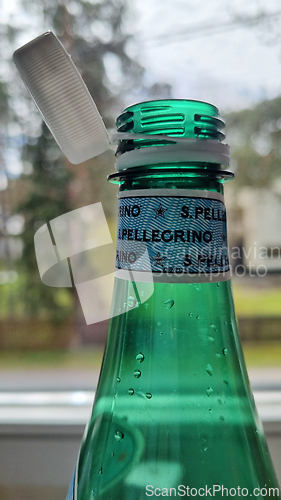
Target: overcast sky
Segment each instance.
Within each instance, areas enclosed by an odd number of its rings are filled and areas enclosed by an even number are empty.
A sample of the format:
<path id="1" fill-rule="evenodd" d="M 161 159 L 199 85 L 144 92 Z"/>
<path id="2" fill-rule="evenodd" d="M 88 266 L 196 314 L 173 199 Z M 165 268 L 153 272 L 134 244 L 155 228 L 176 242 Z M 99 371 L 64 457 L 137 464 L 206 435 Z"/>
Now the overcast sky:
<path id="1" fill-rule="evenodd" d="M 172 87 L 172 96 L 176 98 L 199 99 L 214 103 L 223 111 L 251 106 L 260 100 L 273 98 L 281 94 L 281 0 L 232 0 L 228 2 L 224 0 L 207 0 L 203 1 L 187 0 L 128 0 L 131 14 L 126 28 L 135 36 L 131 49 L 131 55 L 139 60 L 146 69 L 145 82 L 150 85 L 156 82 L 168 82 Z M 30 17 L 20 21 L 28 26 L 23 33 L 21 43 L 25 43 L 41 33 L 42 29 L 38 27 L 36 20 Z M 252 26 L 238 22 L 237 18 L 253 19 L 260 13 L 278 14 Z M 2 21 L 6 20 L 5 12 L 17 11 L 16 3 L 20 0 L 2 0 Z M 132 104 L 132 95 L 124 95 L 125 106 Z M 112 77 L 117 78 L 118 71 L 112 65 Z M 67 2 L 71 9 L 71 0 Z"/>
<path id="2" fill-rule="evenodd" d="M 280 38 L 281 22 L 281 0 L 233 0 L 229 2 L 218 0 L 199 2 L 192 0 L 132 0 L 135 16 L 135 36 L 140 49 L 139 56 L 147 70 L 146 77 L 149 83 L 159 80 L 172 84 L 174 98 L 188 98 L 206 100 L 212 102 L 222 109 L 233 109 L 246 107 L 260 100 L 271 98 L 281 94 L 281 42 Z M 269 14 L 280 13 L 279 17 L 271 18 L 250 27 L 232 21 L 239 16 L 248 16 L 252 19 L 262 12 Z"/>

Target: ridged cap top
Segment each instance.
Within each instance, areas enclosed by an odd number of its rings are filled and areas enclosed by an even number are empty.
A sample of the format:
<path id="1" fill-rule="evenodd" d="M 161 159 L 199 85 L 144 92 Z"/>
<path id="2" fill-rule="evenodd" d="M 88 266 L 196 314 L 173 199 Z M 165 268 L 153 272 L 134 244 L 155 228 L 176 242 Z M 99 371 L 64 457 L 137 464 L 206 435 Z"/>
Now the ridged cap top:
<path id="1" fill-rule="evenodd" d="M 220 118 L 218 109 L 214 105 L 200 101 L 188 100 L 158 100 L 139 103 L 125 109 L 122 114 L 118 117 L 116 122 L 118 131 L 123 132 L 154 134 L 163 134 L 176 137 L 211 139 L 222 141 L 225 137 L 221 130 L 225 125 L 224 121 Z"/>
<path id="2" fill-rule="evenodd" d="M 117 152 L 117 170 L 122 170 L 129 167 L 132 160 L 132 166 L 137 166 L 143 160 L 153 163 L 152 153 L 158 154 L 155 163 L 165 161 L 165 153 L 169 154 L 169 162 L 174 155 L 175 161 L 185 161 L 208 162 L 225 165 L 229 163 L 229 147 L 221 142 L 226 138 L 222 130 L 225 125 L 224 121 L 220 118 L 218 109 L 213 105 L 205 102 L 192 100 L 174 100 L 170 99 L 138 103 L 125 109 L 116 122 L 118 132 L 127 134 L 122 138 L 121 134 Z"/>

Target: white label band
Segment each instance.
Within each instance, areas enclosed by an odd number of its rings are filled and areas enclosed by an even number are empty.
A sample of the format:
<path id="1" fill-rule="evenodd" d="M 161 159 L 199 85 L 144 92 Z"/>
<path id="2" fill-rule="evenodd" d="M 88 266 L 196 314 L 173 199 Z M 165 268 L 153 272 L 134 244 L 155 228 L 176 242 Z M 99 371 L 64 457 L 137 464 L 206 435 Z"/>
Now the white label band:
<path id="1" fill-rule="evenodd" d="M 229 278 L 229 263 L 226 226 L 226 214 L 223 196 L 217 192 L 198 190 L 156 189 L 158 190 L 143 190 L 122 192 L 119 196 L 119 214 L 117 238 L 116 266 L 119 277 L 127 279 L 129 269 L 141 281 L 151 281 L 151 272 L 154 281 L 167 282 L 198 282 L 223 281 Z"/>

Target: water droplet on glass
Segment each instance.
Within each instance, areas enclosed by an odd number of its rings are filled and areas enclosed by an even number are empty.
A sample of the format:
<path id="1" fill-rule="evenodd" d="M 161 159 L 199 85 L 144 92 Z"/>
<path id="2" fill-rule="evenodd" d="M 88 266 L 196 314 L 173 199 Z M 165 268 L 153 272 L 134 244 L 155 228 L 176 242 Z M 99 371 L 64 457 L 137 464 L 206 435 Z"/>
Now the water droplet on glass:
<path id="1" fill-rule="evenodd" d="M 220 353 L 216 353 L 216 357 L 219 358 L 221 358 L 222 357 Z"/>
<path id="2" fill-rule="evenodd" d="M 134 297 L 133 296 L 129 296 L 128 301 L 128 307 L 133 308 L 135 306 L 135 302 L 136 302 Z"/>
<path id="3" fill-rule="evenodd" d="M 134 390 L 135 389 L 132 388 L 128 389 L 128 393 L 129 395 L 133 395 L 134 394 Z"/>
<path id="4" fill-rule="evenodd" d="M 206 446 L 203 450 L 205 453 L 207 451 L 207 447 Z"/>
<path id="5" fill-rule="evenodd" d="M 126 302 L 124 302 L 123 307 L 126 308 L 126 304 L 127 306 Z"/>
<path id="6" fill-rule="evenodd" d="M 227 321 L 224 321 L 224 325 L 227 325 Z"/>
<path id="7" fill-rule="evenodd" d="M 136 356 L 136 360 L 140 363 L 141 363 L 143 362 L 145 357 L 142 353 L 138 353 Z"/>
<path id="8" fill-rule="evenodd" d="M 212 413 L 212 409 L 209 409 L 209 413 Z"/>
<path id="9" fill-rule="evenodd" d="M 210 396 L 213 392 L 213 391 L 212 387 L 208 387 L 206 390 L 206 393 L 209 398 Z"/>
<path id="10" fill-rule="evenodd" d="M 148 392 L 146 394 L 146 398 L 149 399 L 153 398 L 152 397 L 152 394 Z"/>
<path id="11" fill-rule="evenodd" d="M 121 378 L 119 377 L 116 378 L 117 383 L 120 383 L 121 382 Z"/>
<path id="12" fill-rule="evenodd" d="M 144 305 L 145 309 L 148 309 L 149 305 L 150 304 L 146 303 Z"/>
<path id="13" fill-rule="evenodd" d="M 225 420 L 225 417 L 224 416 L 220 416 L 220 420 L 223 421 Z"/>
<path id="14" fill-rule="evenodd" d="M 228 381 L 227 380 L 223 380 L 223 383 L 226 385 L 228 385 Z"/>
<path id="15" fill-rule="evenodd" d="M 135 370 L 134 372 L 134 376 L 135 378 L 139 378 L 141 375 L 141 371 L 139 370 Z"/>
<path id="16" fill-rule="evenodd" d="M 217 331 L 217 328 L 215 324 L 211 324 L 210 327 L 212 330 Z"/>
<path id="17" fill-rule="evenodd" d="M 217 287 L 220 287 L 220 283 L 217 283 Z"/>
<path id="18" fill-rule="evenodd" d="M 223 355 L 227 355 L 228 352 L 227 348 L 224 348 L 222 351 Z"/>
<path id="19" fill-rule="evenodd" d="M 193 313 L 191 311 L 189 314 L 189 317 L 193 317 Z"/>
<path id="20" fill-rule="evenodd" d="M 196 284 L 195 283 L 194 288 L 199 291 L 201 289 L 201 285 L 200 284 Z"/>
<path id="21" fill-rule="evenodd" d="M 215 340 L 213 337 L 209 336 L 208 335 L 208 340 L 213 343 Z"/>
<path id="22" fill-rule="evenodd" d="M 157 327 L 159 327 L 163 324 L 161 322 L 157 322 Z"/>
<path id="23" fill-rule="evenodd" d="M 114 456 L 114 452 L 112 452 L 111 455 L 112 459 Z"/>
<path id="24" fill-rule="evenodd" d="M 99 471 L 99 474 L 102 475 L 103 471 L 102 466 Z"/>
<path id="25" fill-rule="evenodd" d="M 208 363 L 206 367 L 206 371 L 211 377 L 213 373 L 213 369 L 211 365 L 209 364 Z"/>
<path id="26" fill-rule="evenodd" d="M 123 440 L 124 436 L 123 432 L 119 430 L 116 430 L 115 435 L 115 437 L 116 441 L 121 442 L 119 441 Z"/>
<path id="27" fill-rule="evenodd" d="M 171 309 L 174 305 L 174 301 L 173 299 L 169 299 L 163 304 L 165 304 L 165 308 L 167 309 Z"/>
<path id="28" fill-rule="evenodd" d="M 161 337 L 163 334 L 163 332 L 161 330 L 160 333 Z"/>
<path id="29" fill-rule="evenodd" d="M 198 320 L 202 318 L 200 317 L 202 316 L 198 315 L 196 316 L 196 320 Z"/>

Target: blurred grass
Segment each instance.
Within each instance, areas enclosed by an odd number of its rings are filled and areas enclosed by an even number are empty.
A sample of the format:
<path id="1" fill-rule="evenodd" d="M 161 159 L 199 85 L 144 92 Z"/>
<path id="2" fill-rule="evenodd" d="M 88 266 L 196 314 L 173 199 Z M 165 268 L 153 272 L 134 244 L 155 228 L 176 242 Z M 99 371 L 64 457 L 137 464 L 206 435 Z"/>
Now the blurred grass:
<path id="1" fill-rule="evenodd" d="M 0 369 L 72 369 L 74 370 L 79 369 L 99 369 L 101 365 L 103 353 L 103 348 L 100 346 L 92 346 L 85 349 L 69 350 L 70 351 L 58 350 L 26 351 L 11 351 L 1 352 L 0 357 Z"/>
<path id="2" fill-rule="evenodd" d="M 99 369 L 101 365 L 103 350 L 103 346 L 88 346 L 87 348 L 72 350 L 49 350 L 27 351 L 2 351 L 0 354 L 0 370 L 3 369 L 56 369 L 60 370 L 69 369 L 78 370 Z M 234 284 L 233 289 L 236 313 L 238 317 L 257 317 L 268 316 L 281 317 L 281 288 L 250 288 L 240 285 Z M 248 341 L 243 343 L 243 349 L 247 367 L 281 367 L 281 328 L 280 330 L 280 342 L 273 341 L 253 343 Z"/>
<path id="3" fill-rule="evenodd" d="M 103 350 L 102 346 L 92 346 L 84 349 L 69 351 L 44 351 L 40 351 L 2 352 L 0 356 L 0 370 L 11 369 L 15 370 L 30 369 L 28 370 L 36 369 L 65 370 L 63 369 L 79 370 L 100 369 L 102 360 Z M 243 343 L 243 349 L 247 367 L 281 367 L 281 341 L 279 342 L 258 342 L 260 343 L 246 342 Z"/>
<path id="4" fill-rule="evenodd" d="M 280 342 L 261 342 L 257 343 L 249 342 L 243 342 L 243 350 L 247 367 L 258 367 L 262 368 L 269 367 L 281 367 L 281 339 Z"/>
<path id="5" fill-rule="evenodd" d="M 262 316 L 277 316 L 281 317 L 281 288 L 269 288 L 269 289 L 249 287 L 234 285 L 233 288 L 233 293 L 236 312 L 238 317 L 247 316 L 255 317 Z M 281 331 L 280 333 L 280 340 L 281 338 Z"/>

